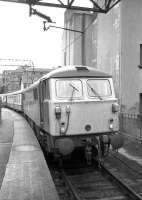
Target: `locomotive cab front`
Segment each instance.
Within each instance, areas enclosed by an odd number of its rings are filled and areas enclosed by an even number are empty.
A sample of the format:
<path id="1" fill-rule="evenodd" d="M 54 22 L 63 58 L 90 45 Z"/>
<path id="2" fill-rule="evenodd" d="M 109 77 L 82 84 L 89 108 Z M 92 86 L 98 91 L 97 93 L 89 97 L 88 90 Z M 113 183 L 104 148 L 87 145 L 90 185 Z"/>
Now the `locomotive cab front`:
<path id="1" fill-rule="evenodd" d="M 103 73 L 98 72 L 91 68 L 86 68 L 88 69 L 82 72 L 74 67 L 74 69 L 65 74 L 65 72 L 59 75 L 54 76 L 49 80 L 50 90 L 50 101 L 48 101 L 48 109 L 49 115 L 48 122 L 49 126 L 47 131 L 55 138 L 54 143 L 55 147 L 62 155 L 66 155 L 71 153 L 75 149 L 79 147 L 84 147 L 86 152 L 88 149 L 97 148 L 98 152 L 102 149 L 101 144 L 110 143 L 110 136 L 119 131 L 119 126 L 118 115 L 119 107 L 115 95 L 113 86 L 112 77 Z M 121 144 L 117 144 L 117 146 L 121 146 Z"/>

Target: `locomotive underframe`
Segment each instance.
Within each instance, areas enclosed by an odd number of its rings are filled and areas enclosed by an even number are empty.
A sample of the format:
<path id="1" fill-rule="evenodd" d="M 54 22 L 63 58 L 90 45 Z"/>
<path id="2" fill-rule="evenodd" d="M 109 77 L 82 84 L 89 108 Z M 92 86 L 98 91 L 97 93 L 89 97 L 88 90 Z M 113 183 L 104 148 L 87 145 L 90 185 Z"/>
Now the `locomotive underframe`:
<path id="1" fill-rule="evenodd" d="M 78 135 L 58 136 L 53 136 L 49 133 L 45 131 L 45 130 L 38 126 L 30 119 L 30 123 L 34 129 L 37 137 L 40 144 L 46 152 L 48 154 L 52 154 L 54 158 L 55 157 L 66 157 L 66 150 L 69 151 L 69 146 L 68 141 L 72 141 L 73 147 L 71 145 L 71 152 L 68 154 L 70 154 L 75 150 L 81 148 L 79 149 L 84 149 L 84 155 L 87 162 L 89 164 L 93 157 L 94 158 L 98 160 L 100 160 L 105 156 L 108 154 L 110 147 L 110 141 L 109 136 L 111 136 L 117 133 L 118 132 L 114 132 L 94 133 L 96 134 L 93 133 L 85 135 L 77 134 Z M 65 149 L 60 149 L 60 145 L 59 146 L 58 142 L 60 143 L 60 140 L 62 143 L 61 147 L 65 147 Z M 105 141 L 103 140 L 103 136 L 107 136 L 107 141 Z M 68 140 L 67 140 L 67 144 L 65 139 L 70 139 Z M 65 144 L 64 142 L 65 140 Z"/>
<path id="2" fill-rule="evenodd" d="M 65 135 L 53 136 L 35 123 L 32 119 L 23 112 L 22 112 L 25 117 L 33 129 L 34 129 L 36 137 L 37 137 L 40 144 L 44 150 L 47 154 L 52 154 L 53 156 L 54 157 L 59 158 L 63 157 L 62 158 L 66 156 L 66 147 L 63 153 L 61 153 L 61 151 L 56 144 L 57 141 L 62 141 L 60 140 L 68 139 L 73 142 L 73 148 L 71 148 L 70 154 L 75 150 L 80 148 L 83 149 L 84 149 L 84 156 L 88 164 L 89 163 L 90 164 L 93 158 L 97 159 L 98 161 L 102 160 L 103 157 L 108 155 L 110 147 L 111 147 L 110 136 L 112 136 L 118 133 L 118 131 L 102 132 L 101 134 L 100 132 L 94 133 L 87 133 L 87 136 L 85 133 L 81 134 L 71 135 Z M 107 141 L 104 141 L 102 137 L 107 136 Z M 68 143 L 64 145 L 63 144 L 60 146 L 68 146 Z M 16 110 L 18 110 L 14 107 L 10 109 Z"/>

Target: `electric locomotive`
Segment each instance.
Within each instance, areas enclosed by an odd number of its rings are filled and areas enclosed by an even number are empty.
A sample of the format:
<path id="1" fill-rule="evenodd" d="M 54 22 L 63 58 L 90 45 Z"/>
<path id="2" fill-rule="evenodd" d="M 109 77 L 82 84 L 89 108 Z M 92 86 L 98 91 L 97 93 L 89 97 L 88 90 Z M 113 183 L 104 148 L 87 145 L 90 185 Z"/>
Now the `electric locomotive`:
<path id="1" fill-rule="evenodd" d="M 114 148 L 118 148 L 122 146 L 123 142 L 119 134 L 119 121 L 118 117 L 119 111 L 119 106 L 115 95 L 112 78 L 110 75 L 87 66 L 67 66 L 56 69 L 50 72 L 28 88 L 21 91 L 22 105 L 21 109 L 32 125 L 35 128 L 37 136 L 41 144 L 48 153 L 51 153 L 56 156 L 57 155 L 65 156 L 71 154 L 76 148 L 83 148 L 85 157 L 88 163 L 95 155 L 99 160 L 102 156 L 106 155 L 110 147 Z"/>

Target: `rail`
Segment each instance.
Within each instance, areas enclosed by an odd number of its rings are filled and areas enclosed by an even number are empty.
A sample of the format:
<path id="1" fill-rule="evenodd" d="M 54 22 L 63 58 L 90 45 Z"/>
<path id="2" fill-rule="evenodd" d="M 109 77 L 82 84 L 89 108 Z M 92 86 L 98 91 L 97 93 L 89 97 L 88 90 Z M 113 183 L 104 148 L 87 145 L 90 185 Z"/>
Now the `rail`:
<path id="1" fill-rule="evenodd" d="M 76 170 L 71 168 L 71 173 L 66 172 L 66 169 L 61 169 L 59 170 L 61 175 L 59 176 L 64 180 L 65 190 L 69 192 L 71 194 L 71 198 L 68 197 L 67 199 L 83 200 L 88 199 L 94 199 L 94 197 L 98 199 L 104 199 L 104 197 L 108 199 L 110 198 L 127 199 L 142 200 L 142 197 L 126 183 L 123 179 L 119 178 L 112 172 L 102 164 L 100 170 L 95 169 L 92 165 L 92 171 L 88 167 L 89 171 L 86 174 L 86 169 L 85 167 L 84 172 Z M 111 193 L 106 193 L 107 190 L 111 191 Z M 108 194 L 107 198 L 106 194 Z"/>
<path id="2" fill-rule="evenodd" d="M 75 199 L 76 200 L 81 200 L 81 199 L 77 193 L 73 185 L 67 176 L 64 170 L 62 168 L 61 173 L 64 179 L 70 190 L 70 191 Z"/>
<path id="3" fill-rule="evenodd" d="M 118 185 L 124 190 L 127 191 L 127 195 L 131 198 L 135 200 L 142 200 L 142 197 L 138 194 L 130 187 L 129 188 L 128 184 L 124 183 L 124 180 L 122 180 L 116 176 L 106 168 L 102 165 L 101 164 L 101 168 L 108 174 L 114 179 L 112 180 L 115 180 Z"/>

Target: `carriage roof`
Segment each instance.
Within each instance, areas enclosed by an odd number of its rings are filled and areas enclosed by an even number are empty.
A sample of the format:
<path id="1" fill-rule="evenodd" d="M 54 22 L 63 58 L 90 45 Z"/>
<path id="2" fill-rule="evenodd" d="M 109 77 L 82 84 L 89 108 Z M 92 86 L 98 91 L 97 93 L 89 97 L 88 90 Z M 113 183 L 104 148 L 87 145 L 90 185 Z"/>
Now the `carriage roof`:
<path id="1" fill-rule="evenodd" d="M 111 78 L 112 76 L 108 74 L 98 70 L 91 67 L 85 66 L 64 66 L 66 67 L 61 67 L 57 69 L 50 72 L 41 78 L 40 80 L 43 80 L 47 78 L 47 79 L 50 78 L 65 78 L 82 77 L 89 77 L 106 78 Z"/>
<path id="2" fill-rule="evenodd" d="M 21 94 L 22 90 L 17 90 L 19 91 L 15 91 L 7 93 L 0 94 L 0 97 L 8 96 L 13 95 Z"/>

